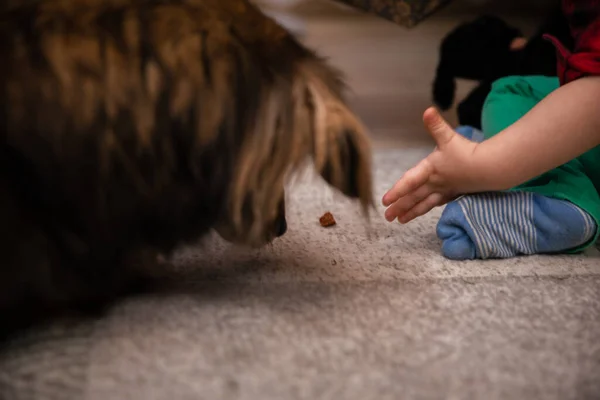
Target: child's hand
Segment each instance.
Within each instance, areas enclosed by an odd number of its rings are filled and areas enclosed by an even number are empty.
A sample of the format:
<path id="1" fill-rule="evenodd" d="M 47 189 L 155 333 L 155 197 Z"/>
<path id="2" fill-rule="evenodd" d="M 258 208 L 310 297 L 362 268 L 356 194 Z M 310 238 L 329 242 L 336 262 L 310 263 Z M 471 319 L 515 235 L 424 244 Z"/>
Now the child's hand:
<path id="1" fill-rule="evenodd" d="M 385 211 L 385 217 L 390 222 L 397 218 L 402 223 L 406 223 L 417 217 L 425 214 L 435 207 L 442 205 L 467 192 L 476 191 L 478 184 L 477 172 L 473 162 L 473 154 L 477 148 L 478 144 L 467 139 L 456 133 L 434 108 L 430 108 L 424 112 L 423 120 L 426 127 L 438 145 L 430 155 L 404 174 L 402 178 L 383 196 L 383 205 L 389 208 Z"/>

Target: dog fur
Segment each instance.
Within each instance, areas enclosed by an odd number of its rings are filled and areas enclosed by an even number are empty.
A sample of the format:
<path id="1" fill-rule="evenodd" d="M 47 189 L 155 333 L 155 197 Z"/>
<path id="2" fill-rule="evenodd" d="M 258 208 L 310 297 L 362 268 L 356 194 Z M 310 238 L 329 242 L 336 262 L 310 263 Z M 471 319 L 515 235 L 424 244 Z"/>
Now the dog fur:
<path id="1" fill-rule="evenodd" d="M 0 253 L 4 259 L 0 268 L 0 319 L 5 330 L 61 309 L 97 309 L 128 291 L 151 273 L 151 265 L 158 254 L 168 255 L 182 245 L 194 242 L 213 229 L 233 243 L 260 247 L 286 232 L 284 188 L 288 177 L 308 159 L 327 182 L 360 203 L 366 212 L 372 205 L 370 142 L 362 124 L 344 101 L 342 75 L 246 0 L 11 0 L 0 13 L 0 114 L 2 142 L 0 152 Z"/>

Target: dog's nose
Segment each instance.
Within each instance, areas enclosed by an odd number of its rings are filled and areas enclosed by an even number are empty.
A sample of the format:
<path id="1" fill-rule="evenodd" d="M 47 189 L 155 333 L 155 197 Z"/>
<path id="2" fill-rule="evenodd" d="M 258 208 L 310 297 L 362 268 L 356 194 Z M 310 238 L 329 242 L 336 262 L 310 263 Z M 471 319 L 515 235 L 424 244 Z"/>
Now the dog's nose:
<path id="1" fill-rule="evenodd" d="M 276 233 L 278 237 L 281 237 L 282 236 L 286 233 L 287 229 L 287 223 L 285 218 L 279 218 L 278 221 L 277 225 L 277 229 Z"/>

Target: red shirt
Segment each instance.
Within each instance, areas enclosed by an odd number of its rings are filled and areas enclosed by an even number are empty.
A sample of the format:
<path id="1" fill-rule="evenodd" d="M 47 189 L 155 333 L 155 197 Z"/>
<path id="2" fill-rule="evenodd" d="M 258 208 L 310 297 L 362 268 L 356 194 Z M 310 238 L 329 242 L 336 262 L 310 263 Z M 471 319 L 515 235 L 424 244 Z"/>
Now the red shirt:
<path id="1" fill-rule="evenodd" d="M 575 45 L 572 49 L 568 49 L 554 37 L 546 34 L 545 38 L 551 41 L 556 46 L 558 59 L 557 72 L 561 85 L 562 85 L 584 76 L 595 75 L 600 75 L 600 0 L 562 0 L 562 8 L 568 20 L 572 36 L 573 36 Z"/>

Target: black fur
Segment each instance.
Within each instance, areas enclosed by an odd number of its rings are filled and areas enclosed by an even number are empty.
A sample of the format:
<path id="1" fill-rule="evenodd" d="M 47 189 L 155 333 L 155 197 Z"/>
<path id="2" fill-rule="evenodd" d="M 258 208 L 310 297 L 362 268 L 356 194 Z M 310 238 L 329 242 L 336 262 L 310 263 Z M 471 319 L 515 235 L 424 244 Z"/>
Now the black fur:
<path id="1" fill-rule="evenodd" d="M 510 44 L 515 38 L 522 37 L 522 32 L 499 18 L 487 15 L 470 22 L 462 24 L 447 35 L 440 46 L 440 56 L 432 89 L 434 102 L 441 110 L 447 110 L 454 104 L 456 78 L 479 81 L 480 83 L 467 97 L 460 102 L 457 108 L 459 124 L 481 128 L 481 113 L 484 102 L 494 81 L 500 78 L 513 75 L 535 75 L 556 76 L 556 53 L 553 45 L 542 37 L 545 33 L 552 34 L 568 46 L 573 44 L 566 19 L 557 5 L 536 33 L 522 50 L 510 50 Z"/>

